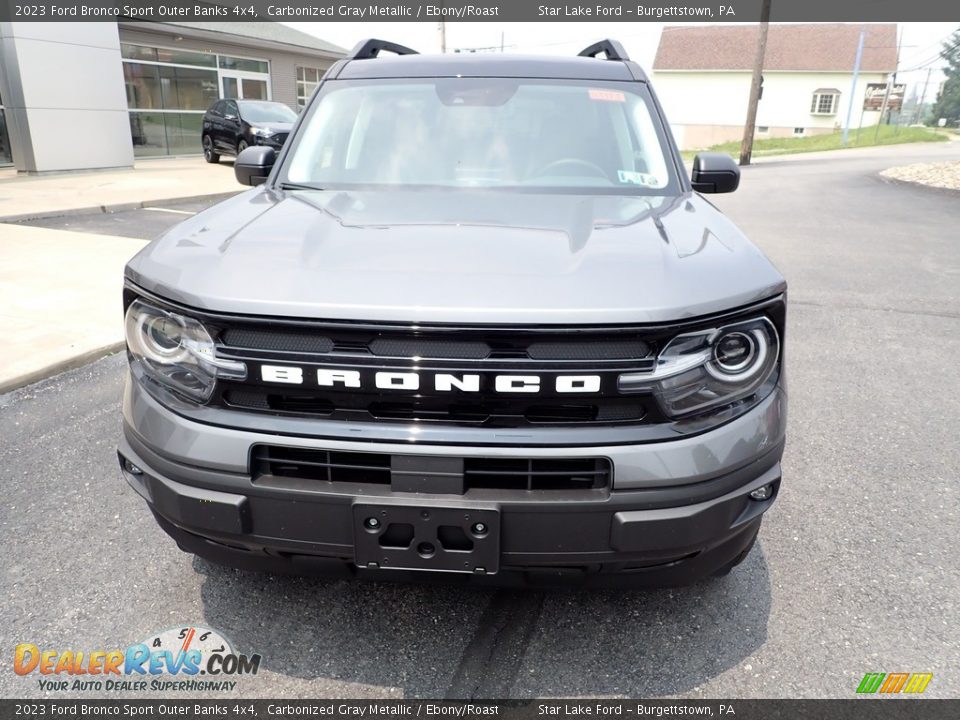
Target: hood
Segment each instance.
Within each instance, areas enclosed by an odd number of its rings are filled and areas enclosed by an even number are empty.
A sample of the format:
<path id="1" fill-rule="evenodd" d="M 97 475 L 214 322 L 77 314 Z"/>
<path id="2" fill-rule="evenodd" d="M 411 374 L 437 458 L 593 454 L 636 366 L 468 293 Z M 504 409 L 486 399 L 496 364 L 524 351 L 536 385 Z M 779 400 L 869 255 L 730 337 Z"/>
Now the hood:
<path id="1" fill-rule="evenodd" d="M 268 129 L 276 133 L 289 133 L 293 126 L 293 122 L 257 122 L 251 121 L 247 123 L 252 127 L 264 129 Z"/>
<path id="2" fill-rule="evenodd" d="M 785 290 L 784 279 L 758 249 L 713 206 L 694 193 L 673 197 L 625 197 L 459 191 L 435 192 L 276 191 L 256 187 L 185 221 L 145 248 L 129 262 L 126 275 L 143 289 L 176 302 L 211 311 L 273 316 L 403 322 L 565 324 L 652 323 L 695 317 L 746 305 Z"/>

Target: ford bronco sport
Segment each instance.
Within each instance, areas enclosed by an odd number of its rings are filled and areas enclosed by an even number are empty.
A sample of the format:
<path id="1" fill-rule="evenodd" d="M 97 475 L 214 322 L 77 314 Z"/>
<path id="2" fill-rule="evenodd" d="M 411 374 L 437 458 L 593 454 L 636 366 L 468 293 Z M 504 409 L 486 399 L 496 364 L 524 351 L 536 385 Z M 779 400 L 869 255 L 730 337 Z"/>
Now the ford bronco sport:
<path id="1" fill-rule="evenodd" d="M 124 309 L 130 372 L 125 391 L 119 459 L 123 475 L 182 549 L 217 562 L 253 569 L 391 579 L 440 578 L 490 583 L 679 584 L 727 572 L 747 555 L 779 490 L 786 417 L 783 354 L 786 284 L 775 268 L 702 194 L 736 190 L 740 172 L 730 157 L 706 153 L 695 158 L 689 179 L 652 87 L 640 67 L 612 40 L 601 41 L 574 57 L 423 55 L 393 43 L 370 39 L 329 69 L 282 150 L 250 146 L 236 159 L 235 174 L 252 188 L 183 222 L 141 251 L 125 269 Z"/>

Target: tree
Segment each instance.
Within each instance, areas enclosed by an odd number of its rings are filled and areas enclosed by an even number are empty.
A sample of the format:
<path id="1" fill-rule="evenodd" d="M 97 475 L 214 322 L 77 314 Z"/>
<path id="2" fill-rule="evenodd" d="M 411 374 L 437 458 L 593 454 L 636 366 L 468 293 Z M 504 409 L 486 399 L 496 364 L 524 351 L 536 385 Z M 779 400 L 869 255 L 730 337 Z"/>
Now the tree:
<path id="1" fill-rule="evenodd" d="M 944 44 L 940 55 L 948 63 L 944 71 L 946 79 L 933 110 L 934 124 L 941 118 L 946 118 L 948 127 L 960 124 L 960 30 L 957 30 Z"/>

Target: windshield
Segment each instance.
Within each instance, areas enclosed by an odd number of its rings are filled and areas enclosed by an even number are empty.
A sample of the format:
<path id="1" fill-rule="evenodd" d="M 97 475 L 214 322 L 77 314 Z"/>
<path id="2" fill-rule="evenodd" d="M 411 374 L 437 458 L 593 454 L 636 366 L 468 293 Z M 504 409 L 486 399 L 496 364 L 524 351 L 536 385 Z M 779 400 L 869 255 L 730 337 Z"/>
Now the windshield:
<path id="1" fill-rule="evenodd" d="M 645 86 L 639 83 L 498 78 L 421 78 L 406 80 L 333 81 L 325 83 L 300 130 L 284 175 L 288 182 L 327 188 L 360 187 L 521 188 L 555 192 L 667 195 L 678 191 L 661 127 L 654 119 Z"/>
<path id="2" fill-rule="evenodd" d="M 297 116 L 290 108 L 283 104 L 270 102 L 243 102 L 239 104 L 240 114 L 245 121 L 254 123 L 261 122 L 273 122 L 292 123 L 296 120 Z"/>

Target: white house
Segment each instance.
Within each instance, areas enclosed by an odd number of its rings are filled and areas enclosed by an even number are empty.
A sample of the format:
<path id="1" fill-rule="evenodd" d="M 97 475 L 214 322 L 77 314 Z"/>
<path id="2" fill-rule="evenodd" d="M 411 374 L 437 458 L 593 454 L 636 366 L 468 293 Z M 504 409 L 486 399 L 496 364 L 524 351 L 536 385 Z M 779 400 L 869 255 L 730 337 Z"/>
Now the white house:
<path id="1" fill-rule="evenodd" d="M 863 110 L 869 85 L 885 84 L 897 65 L 897 24 L 791 24 L 769 26 L 763 73 L 763 89 L 757 116 L 757 137 L 791 137 L 833 132 L 843 127 L 846 120 L 860 30 L 866 32 L 850 125 L 854 127 L 875 125 L 881 116 L 879 110 Z M 741 138 L 745 123 L 759 30 L 759 25 L 665 26 L 652 69 L 654 85 L 681 149 L 698 149 Z"/>

